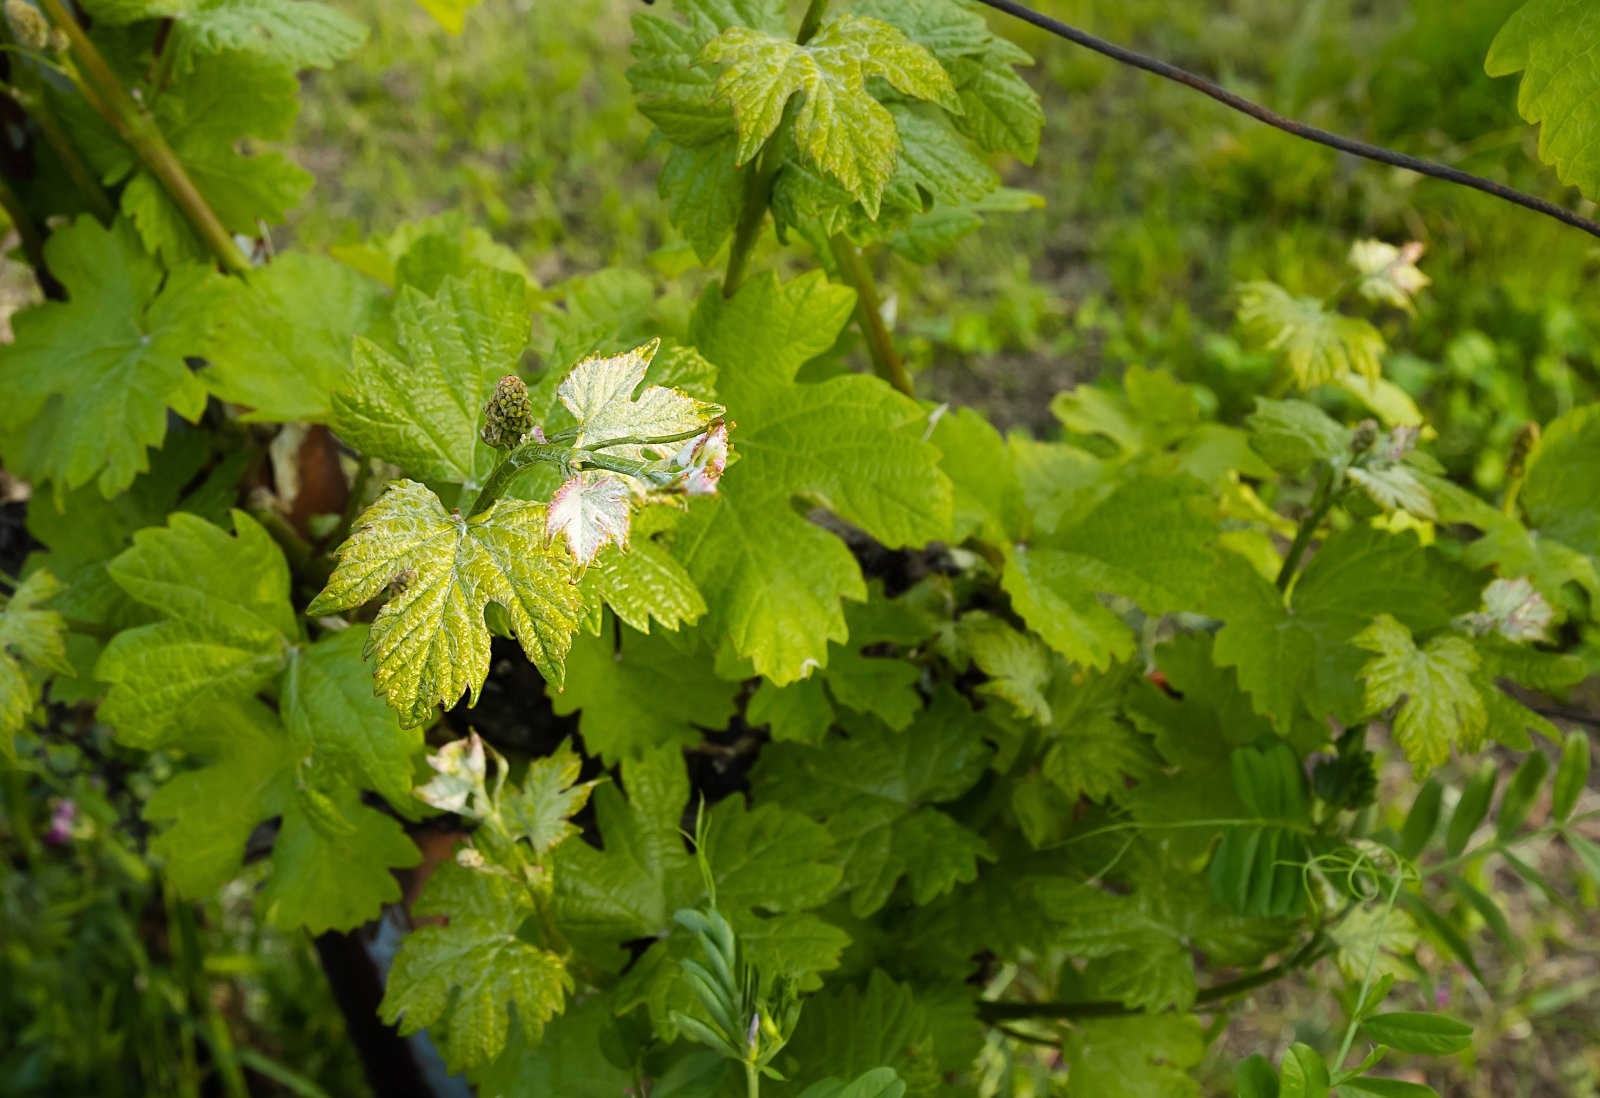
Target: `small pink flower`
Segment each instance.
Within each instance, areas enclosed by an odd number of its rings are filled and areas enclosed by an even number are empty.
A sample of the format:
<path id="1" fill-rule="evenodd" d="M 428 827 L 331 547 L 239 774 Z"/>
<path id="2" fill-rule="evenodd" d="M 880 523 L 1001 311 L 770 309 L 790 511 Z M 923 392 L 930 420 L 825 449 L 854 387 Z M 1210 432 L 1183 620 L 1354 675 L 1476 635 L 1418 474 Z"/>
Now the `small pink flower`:
<path id="1" fill-rule="evenodd" d="M 57 799 L 54 804 L 49 828 L 44 837 L 45 842 L 51 845 L 63 845 L 70 841 L 73 836 L 73 826 L 77 817 L 77 806 L 72 799 Z"/>

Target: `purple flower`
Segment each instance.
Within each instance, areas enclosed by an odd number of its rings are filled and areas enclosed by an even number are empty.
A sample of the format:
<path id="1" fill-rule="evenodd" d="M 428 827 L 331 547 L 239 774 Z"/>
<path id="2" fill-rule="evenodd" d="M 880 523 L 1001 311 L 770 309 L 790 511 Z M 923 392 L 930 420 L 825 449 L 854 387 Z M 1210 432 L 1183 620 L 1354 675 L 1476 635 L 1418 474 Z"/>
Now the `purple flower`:
<path id="1" fill-rule="evenodd" d="M 65 845 L 73 836 L 73 826 L 77 817 L 77 807 L 75 801 L 68 799 L 56 799 L 52 812 L 50 826 L 44 837 L 45 842 L 52 845 Z"/>

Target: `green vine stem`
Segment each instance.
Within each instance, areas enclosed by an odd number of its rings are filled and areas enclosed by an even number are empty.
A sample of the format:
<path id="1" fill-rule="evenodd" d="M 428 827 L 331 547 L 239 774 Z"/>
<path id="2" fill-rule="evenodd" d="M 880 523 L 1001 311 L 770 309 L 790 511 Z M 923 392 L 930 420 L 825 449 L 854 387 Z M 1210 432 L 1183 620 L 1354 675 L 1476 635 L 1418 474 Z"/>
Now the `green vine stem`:
<path id="1" fill-rule="evenodd" d="M 740 214 L 736 224 L 723 283 L 723 297 L 732 297 L 742 282 L 748 262 L 763 226 L 770 203 L 773 183 L 777 173 L 776 158 L 773 141 L 769 140 L 760 153 L 748 166 Z"/>
<path id="2" fill-rule="evenodd" d="M 1338 473 L 1331 467 L 1325 467 L 1319 479 L 1309 511 L 1301 520 L 1294 539 L 1276 578 L 1276 586 L 1280 592 L 1287 590 L 1316 531 L 1336 503 L 1340 493 L 1337 489 Z"/>
<path id="3" fill-rule="evenodd" d="M 865 339 L 875 372 L 905 395 L 915 398 L 914 384 L 895 346 L 882 317 L 881 302 L 871 274 L 858 248 L 841 234 L 830 237 L 830 249 L 844 277 L 857 290 L 856 319 Z"/>
<path id="4" fill-rule="evenodd" d="M 819 29 L 829 4 L 829 0 L 810 0 L 799 29 L 796 39 L 797 43 L 803 45 L 809 42 Z"/>
<path id="5" fill-rule="evenodd" d="M 66 35 L 72 55 L 90 88 L 92 101 L 161 184 L 223 269 L 236 275 L 249 271 L 250 264 L 173 152 L 148 111 L 132 98 L 62 0 L 39 0 L 52 23 Z"/>
<path id="6" fill-rule="evenodd" d="M 115 216 L 115 210 L 101 185 L 46 103 L 38 86 L 27 88 L 5 86 L 4 91 L 26 113 L 32 118 L 45 142 L 52 149 L 84 199 L 92 214 L 104 224 L 109 226 Z"/>
<path id="7" fill-rule="evenodd" d="M 1029 1003 L 988 1001 L 977 1004 L 980 1021 L 991 1023 L 1040 1018 L 1073 1020 L 1138 1015 L 1148 1011 L 1114 1000 L 1095 1000 L 1075 1002 L 1048 1001 Z M 1200 990 L 1195 998 L 1195 1006 L 1222 1002 L 1276 981 L 1313 964 L 1332 951 L 1333 945 L 1320 929 L 1289 956 L 1276 964 Z"/>
<path id="8" fill-rule="evenodd" d="M 746 1061 L 744 1065 L 746 1084 L 746 1092 L 747 1098 L 759 1098 L 760 1080 L 760 1072 L 753 1062 Z"/>
<path id="9" fill-rule="evenodd" d="M 5 179 L 0 178 L 0 207 L 6 214 L 21 241 L 23 250 L 42 283 L 48 275 L 43 254 L 43 239 L 20 199 Z"/>

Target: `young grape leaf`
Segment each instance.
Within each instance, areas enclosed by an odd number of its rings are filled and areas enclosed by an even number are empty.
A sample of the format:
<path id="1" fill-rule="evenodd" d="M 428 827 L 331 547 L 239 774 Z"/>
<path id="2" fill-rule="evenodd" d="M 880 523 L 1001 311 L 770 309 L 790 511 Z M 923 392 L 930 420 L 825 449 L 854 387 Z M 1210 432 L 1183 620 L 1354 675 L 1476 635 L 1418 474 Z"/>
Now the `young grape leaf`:
<path id="1" fill-rule="evenodd" d="M 0 610 L 0 756 L 15 759 L 13 738 L 22 727 L 37 698 L 36 683 L 22 664 L 23 659 L 38 670 L 69 675 L 74 673 L 66 651 L 66 622 L 59 612 L 40 608 L 61 590 L 58 582 L 48 571 L 38 570 L 19 584 Z"/>
<path id="2" fill-rule="evenodd" d="M 1537 529 L 1539 541 L 1556 540 L 1600 562 L 1600 404 L 1589 404 L 1573 411 L 1551 423 L 1529 465 L 1520 500 L 1530 526 Z"/>
<path id="3" fill-rule="evenodd" d="M 764 751 L 753 777 L 756 796 L 776 801 L 821 821 L 846 844 L 840 856 L 853 914 L 863 918 L 885 905 L 901 877 L 908 877 L 913 901 L 922 904 L 977 875 L 977 859 L 991 857 L 986 842 L 933 805 L 959 798 L 984 772 L 989 755 L 970 707 L 947 688 L 911 728 L 898 734 L 866 720 L 851 723 L 852 736 L 814 747 L 797 743 L 776 744 Z"/>
<path id="4" fill-rule="evenodd" d="M 363 624 L 322 636 L 315 644 L 297 649 L 291 657 L 283 688 L 282 709 L 284 722 L 297 744 L 317 757 L 319 765 L 331 769 L 353 786 L 375 790 L 402 813 L 414 810 L 412 761 L 422 748 L 421 730 L 401 728 L 394 711 L 373 691 L 371 675 L 362 660 L 369 629 Z"/>
<path id="5" fill-rule="evenodd" d="M 1600 158 L 1594 147 L 1600 131 L 1600 61 L 1592 47 L 1600 33 L 1600 10 L 1586 0 L 1530 0 L 1512 15 L 1492 42 L 1484 67 L 1491 77 L 1522 72 L 1517 108 L 1525 119 L 1540 126 L 1539 155 L 1542 160 L 1555 166 L 1561 181 L 1577 186 L 1589 199 L 1600 199 Z"/>
<path id="6" fill-rule="evenodd" d="M 614 551 L 601 553 L 583 574 L 581 588 L 587 598 L 599 597 L 625 624 L 643 633 L 649 633 L 652 619 L 665 629 L 676 631 L 684 624 L 694 622 L 706 612 L 706 604 L 693 580 L 665 545 L 648 536 L 650 530 L 662 524 L 655 516 L 667 508 L 649 508 L 634 518 L 634 538 L 627 552 Z"/>
<path id="7" fill-rule="evenodd" d="M 633 491 L 620 477 L 585 471 L 564 482 L 547 504 L 546 533 L 551 540 L 564 539 L 572 556 L 580 566 L 588 565 L 606 544 L 616 544 L 622 552 L 627 550 L 632 508 Z"/>
<path id="8" fill-rule="evenodd" d="M 194 55 L 236 50 L 255 53 L 297 69 L 304 67 L 326 68 L 354 52 L 366 41 L 366 27 L 333 7 L 310 0 L 86 0 L 85 9 L 99 24 L 120 25 L 146 19 L 171 19 L 172 32 L 166 48 L 179 50 L 179 64 L 186 67 Z"/>
<path id="9" fill-rule="evenodd" d="M 211 897 L 242 868 L 246 842 L 259 824 L 276 816 L 282 816 L 263 902 L 267 920 L 284 930 L 304 926 L 312 933 L 355 926 L 376 916 L 382 905 L 400 899 L 400 890 L 389 868 L 417 865 L 421 855 L 395 820 L 360 803 L 354 788 L 339 784 L 326 791 L 307 789 L 300 782 L 300 752 L 270 710 L 251 698 L 224 698 L 191 717 L 185 746 L 208 763 L 172 777 L 146 800 L 145 818 L 165 826 L 151 842 L 151 851 L 166 860 L 165 874 L 184 897 Z"/>
<path id="10" fill-rule="evenodd" d="M 1484 740 L 1488 719 L 1484 701 L 1474 682 L 1480 659 L 1470 642 L 1458 636 L 1435 637 L 1419 649 L 1407 628 L 1388 614 L 1380 614 L 1371 625 L 1353 638 L 1354 645 L 1376 654 L 1363 668 L 1368 712 L 1378 713 L 1403 700 L 1394 719 L 1394 736 L 1419 777 L 1447 762 L 1453 748 L 1465 753 L 1477 750 Z"/>
<path id="11" fill-rule="evenodd" d="M 842 642 L 848 633 L 840 600 L 867 597 L 859 566 L 840 540 L 796 514 L 790 500 L 800 496 L 823 506 L 888 546 L 922 544 L 947 532 L 951 493 L 934 448 L 919 438 L 926 421 L 919 408 L 875 378 L 849 374 L 818 383 L 794 383 L 800 365 L 830 347 L 853 308 L 853 295 L 814 272 L 780 286 L 771 274 L 751 279 L 729 300 L 713 290 L 702 299 L 693 324 L 694 343 L 722 369 L 719 388 L 738 427 L 740 460 L 723 475 L 717 498 L 694 503 L 679 528 L 675 548 L 710 605 L 704 625 L 736 654 L 751 659 L 756 671 L 780 685 L 796 681 L 827 659 L 828 642 Z"/>
<path id="12" fill-rule="evenodd" d="M 565 690 L 551 695 L 552 708 L 560 716 L 581 710 L 580 731 L 588 753 L 601 756 L 610 765 L 666 744 L 684 747 L 699 743 L 705 729 L 722 729 L 734 710 L 733 697 L 738 685 L 715 678 L 709 660 L 680 650 L 676 643 L 623 628 L 620 646 L 614 645 L 611 630 L 603 628 L 599 637 L 578 637 L 567 656 Z"/>
<path id="13" fill-rule="evenodd" d="M 505 1048 L 513 1010 L 525 1041 L 537 1045 L 547 1022 L 559 1012 L 574 984 L 560 956 L 518 936 L 518 929 L 532 913 L 532 902 L 520 884 L 510 876 L 474 871 L 449 861 L 436 870 L 412 912 L 419 916 L 445 916 L 448 923 L 419 926 L 411 931 L 395 957 L 379 1013 L 404 1036 L 428 1027 L 452 1071 L 490 1063 Z"/>
<path id="14" fill-rule="evenodd" d="M 284 666 L 299 631 L 289 599 L 289 574 L 281 550 L 260 525 L 237 510 L 233 515 L 234 536 L 194 515 L 174 513 L 166 526 L 147 529 L 134 536 L 134 544 L 107 566 L 111 577 L 129 596 L 161 614 L 160 621 L 119 632 L 107 645 L 95 669 L 95 677 L 112 684 L 99 716 L 117 728 L 119 738 L 132 746 L 159 746 L 196 712 L 226 697 L 248 696 L 273 679 Z"/>
<path id="15" fill-rule="evenodd" d="M 352 610 L 394 584 L 394 591 L 372 624 L 365 655 L 375 659 L 373 676 L 377 689 L 399 713 L 402 726 L 411 727 L 429 720 L 436 704 L 452 704 L 465 692 L 474 705 L 490 665 L 490 636 L 482 615 L 489 602 L 503 607 L 523 652 L 558 689 L 563 677 L 562 665 L 582 608 L 581 596 L 572 582 L 570 560 L 559 546 L 544 542 L 545 507 L 527 501 L 502 499 L 469 520 L 448 512 L 428 488 L 411 480 L 394 483 L 362 517 L 337 554 L 338 564 L 327 585 L 307 609 L 310 615 Z"/>
<path id="16" fill-rule="evenodd" d="M 1036 156 L 1045 116 L 1037 93 L 1012 68 L 1033 63 L 1030 55 L 1007 40 L 994 34 L 981 14 L 953 0 L 866 0 L 854 6 L 857 12 L 896 26 L 910 39 L 928 49 L 947 71 L 955 86 L 960 109 L 953 114 L 955 126 L 989 152 L 1007 152 L 1030 164 Z"/>
<path id="17" fill-rule="evenodd" d="M 620 355 L 590 357 L 578 363 L 558 387 L 557 395 L 576 420 L 578 434 L 575 444 L 580 447 L 597 447 L 616 440 L 668 437 L 704 429 L 710 420 L 724 411 L 720 406 L 707 404 L 674 389 L 652 384 L 640 389 L 661 341 L 655 340 Z M 607 452 L 640 461 L 647 456 L 643 447 L 631 444 L 606 447 Z"/>
<path id="18" fill-rule="evenodd" d="M 1248 419 L 1251 447 L 1276 470 L 1290 476 L 1302 476 L 1318 462 L 1331 462 L 1349 455 L 1353 432 L 1330 417 L 1318 407 L 1305 401 L 1272 399 L 1257 397 L 1255 410 Z"/>
<path id="19" fill-rule="evenodd" d="M 902 94 L 956 107 L 955 88 L 935 57 L 886 22 L 854 15 L 844 15 L 826 22 L 806 45 L 745 27 L 729 27 L 703 49 L 701 58 L 726 66 L 716 85 L 718 95 L 731 103 L 738 131 L 737 161 L 743 165 L 755 156 L 780 125 L 790 96 L 798 94 L 804 98 L 793 118 L 793 136 L 809 158 L 835 178 L 875 217 L 883 191 L 894 169 L 899 140 L 891 113 L 868 92 L 867 79 L 878 76 Z"/>
<path id="20" fill-rule="evenodd" d="M 206 353 L 208 364 L 201 376 L 219 398 L 247 406 L 246 420 L 328 422 L 332 413 L 333 393 L 347 387 L 353 337 L 367 333 L 389 306 L 381 285 L 333 259 L 291 251 L 244 278 L 229 281 L 227 301 L 218 308 Z"/>
<path id="21" fill-rule="evenodd" d="M 66 302 L 48 302 L 16 314 L 14 343 L 0 348 L 0 366 L 8 379 L 9 398 L 0 409 L 0 441 L 8 471 L 35 482 L 50 480 L 60 492 L 97 479 L 101 493 L 109 497 L 125 490 L 148 465 L 147 449 L 162 444 L 169 408 L 190 421 L 197 420 L 206 402 L 205 384 L 185 365 L 186 356 L 202 353 L 222 280 L 198 264 L 175 267 L 164 279 L 161 267 L 145 253 L 127 221 L 106 229 L 86 215 L 52 233 L 45 245 L 45 261 L 69 295 Z"/>
<path id="22" fill-rule="evenodd" d="M 1237 317 L 1246 334 L 1262 348 L 1283 353 L 1293 378 L 1302 390 L 1331 383 L 1352 372 L 1370 379 L 1379 377 L 1385 344 L 1381 335 L 1366 320 L 1326 310 L 1318 298 L 1296 297 L 1272 282 L 1256 281 L 1241 286 Z"/>
<path id="23" fill-rule="evenodd" d="M 514 372 L 528 342 L 530 322 L 524 283 L 517 276 L 491 268 L 477 268 L 466 279 L 446 278 L 431 298 L 411 287 L 401 289 L 393 310 L 402 360 L 371 340 L 357 337 L 348 387 L 333 398 L 333 428 L 349 443 L 369 456 L 380 457 L 421 479 L 479 485 L 495 467 L 497 453 L 480 440 L 478 428 L 482 410 L 499 377 Z"/>

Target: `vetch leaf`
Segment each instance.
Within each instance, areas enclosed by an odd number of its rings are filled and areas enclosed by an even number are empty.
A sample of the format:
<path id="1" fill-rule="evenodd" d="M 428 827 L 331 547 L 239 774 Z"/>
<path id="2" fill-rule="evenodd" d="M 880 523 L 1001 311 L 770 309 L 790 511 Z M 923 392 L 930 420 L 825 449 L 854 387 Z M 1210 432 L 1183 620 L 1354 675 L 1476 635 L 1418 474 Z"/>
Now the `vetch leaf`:
<path id="1" fill-rule="evenodd" d="M 1448 1055 L 1470 1047 L 1472 1028 L 1465 1023 L 1445 1016 L 1419 1012 L 1392 1012 L 1367 1018 L 1361 1024 L 1361 1031 L 1372 1040 L 1404 1052 L 1434 1055 Z"/>
<path id="2" fill-rule="evenodd" d="M 1555 822 L 1564 823 L 1571 815 L 1587 784 L 1590 768 L 1590 751 L 1587 733 L 1575 729 L 1567 735 L 1564 741 L 1562 754 L 1553 783 L 1551 815 Z"/>
<path id="3" fill-rule="evenodd" d="M 490 601 L 501 605 L 525 654 L 553 684 L 561 684 L 563 662 L 582 609 L 582 598 L 572 581 L 570 560 L 561 548 L 544 542 L 545 507 L 526 501 L 502 499 L 470 520 L 447 512 L 434 494 L 421 484 L 403 480 L 393 485 L 358 521 L 352 535 L 337 552 L 338 565 L 328 583 L 307 610 L 312 615 L 355 609 L 393 583 L 396 588 L 372 624 L 366 654 L 374 660 L 374 681 L 407 728 L 427 721 L 437 703 L 452 704 L 465 692 L 474 704 L 489 668 L 490 640 L 482 612 Z"/>

